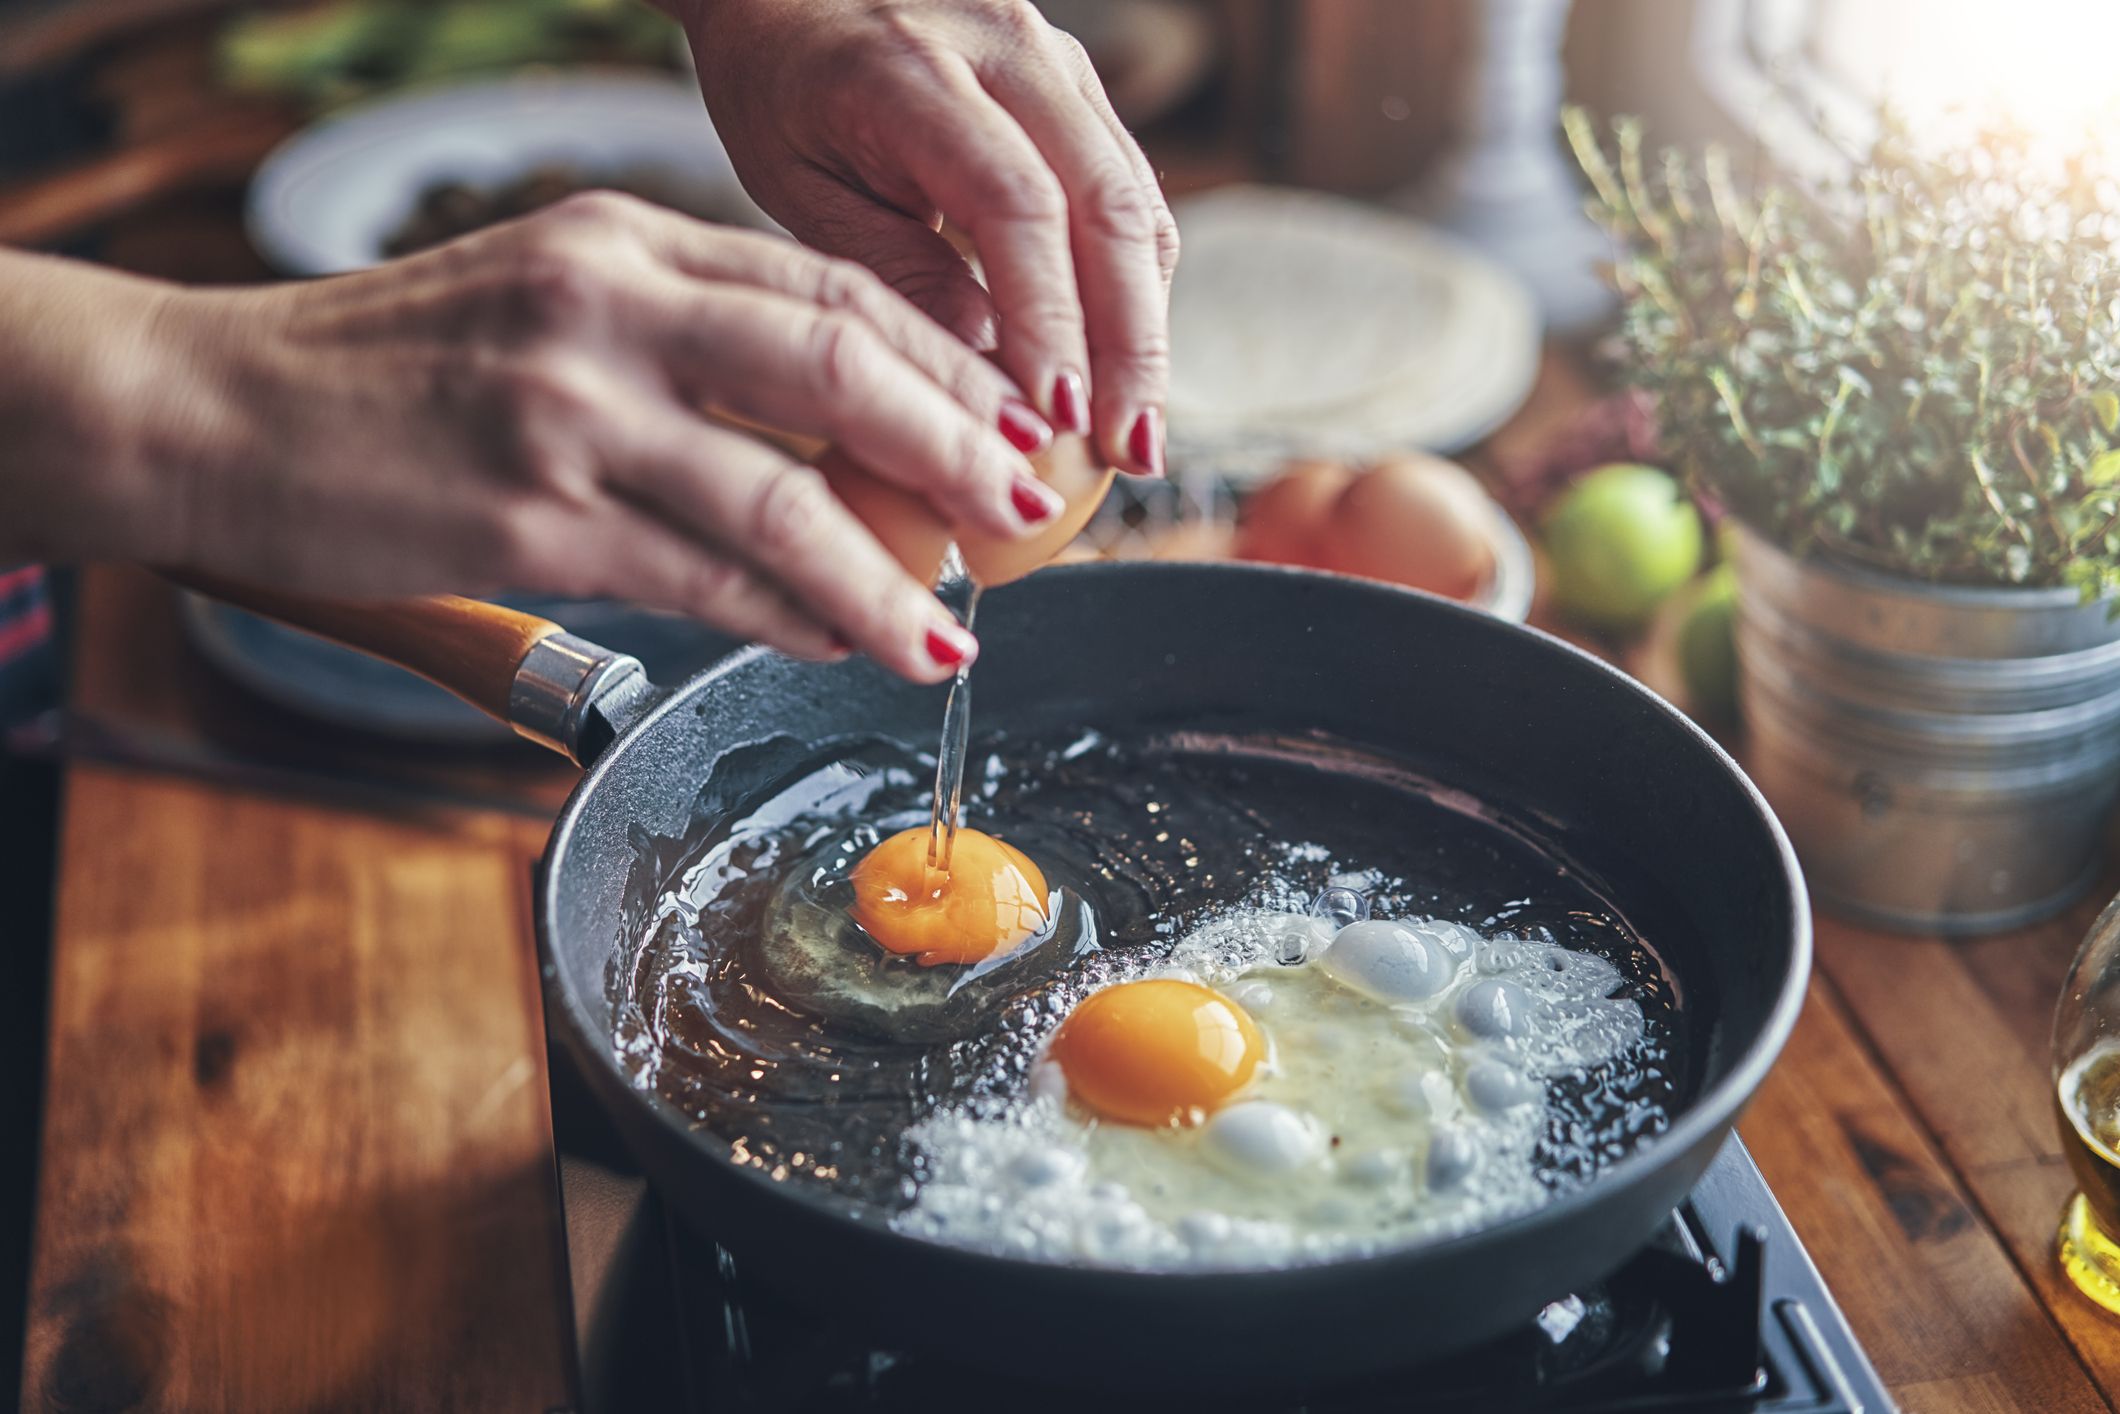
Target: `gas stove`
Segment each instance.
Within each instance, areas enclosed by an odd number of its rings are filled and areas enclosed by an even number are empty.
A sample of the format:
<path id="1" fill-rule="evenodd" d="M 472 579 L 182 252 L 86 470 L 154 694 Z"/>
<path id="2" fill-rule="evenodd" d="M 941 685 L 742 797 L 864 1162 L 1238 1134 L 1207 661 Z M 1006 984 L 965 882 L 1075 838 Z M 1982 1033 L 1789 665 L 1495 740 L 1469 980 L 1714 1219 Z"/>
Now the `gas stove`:
<path id="1" fill-rule="evenodd" d="M 1267 1399 L 1217 1398 L 1220 1414 L 1449 1414 L 1521 1410 L 1573 1414 L 1627 1414 L 1632 1411 L 1756 1411 L 1760 1414 L 1874 1414 L 1893 1405 L 1757 1168 L 1734 1135 L 1696 1188 L 1647 1246 L 1609 1279 L 1551 1301 L 1522 1329 L 1447 1359 L 1356 1384 Z M 755 1280 L 727 1252 L 668 1213 L 579 1103 L 563 1102 L 564 1083 L 554 1093 L 585 1414 L 651 1409 L 706 1414 L 938 1414 L 953 1410 L 1076 1411 L 1092 1400 L 1103 1414 L 1129 1414 L 1125 1392 L 1095 1392 L 969 1369 L 927 1354 L 880 1348 L 860 1331 L 801 1309 Z M 1141 1404 L 1160 1413 L 1172 1403 L 1165 1397 Z"/>

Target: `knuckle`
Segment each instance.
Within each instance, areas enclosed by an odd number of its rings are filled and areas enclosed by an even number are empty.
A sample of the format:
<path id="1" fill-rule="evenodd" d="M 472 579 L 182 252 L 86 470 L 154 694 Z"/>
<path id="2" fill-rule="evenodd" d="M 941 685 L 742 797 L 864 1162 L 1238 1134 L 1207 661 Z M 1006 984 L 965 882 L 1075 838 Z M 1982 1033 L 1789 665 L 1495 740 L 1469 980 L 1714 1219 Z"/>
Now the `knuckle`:
<path id="1" fill-rule="evenodd" d="M 873 12 L 882 41 L 872 47 L 866 45 L 856 52 L 856 62 L 863 68 L 891 68 L 908 67 L 917 73 L 930 75 L 944 70 L 954 53 L 946 37 L 935 30 L 930 6 L 918 4 L 886 3 Z"/>
<path id="2" fill-rule="evenodd" d="M 591 378 L 576 360 L 547 353 L 532 353 L 507 364 L 499 375 L 507 405 L 521 420 L 534 425 L 548 422 L 563 425 L 569 420 L 593 412 L 596 403 Z"/>
<path id="3" fill-rule="evenodd" d="M 641 198 L 615 190 L 597 189 L 571 195 L 547 208 L 548 219 L 555 224 L 608 229 L 629 226 L 648 209 L 648 204 Z"/>
<path id="4" fill-rule="evenodd" d="M 1161 379 L 1168 372 L 1170 359 L 1170 341 L 1166 326 L 1159 323 L 1132 332 L 1122 347 L 1112 351 L 1111 360 L 1117 367 L 1122 377 Z"/>
<path id="5" fill-rule="evenodd" d="M 1154 237 L 1158 262 L 1163 273 L 1167 278 L 1178 265 L 1182 250 L 1180 231 L 1174 217 L 1165 204 L 1159 199 L 1156 204 Z"/>
<path id="6" fill-rule="evenodd" d="M 1058 223 L 1064 221 L 1067 213 L 1066 194 L 1057 177 L 1042 164 L 1002 161 L 990 163 L 971 176 L 975 187 L 973 197 L 982 211 L 992 218 L 1007 221 Z"/>
<path id="7" fill-rule="evenodd" d="M 880 341 L 861 321 L 846 313 L 834 311 L 819 315 L 812 326 L 808 362 L 814 378 L 816 392 L 829 403 L 844 403 L 858 399 L 869 388 L 881 352 Z"/>
<path id="8" fill-rule="evenodd" d="M 1103 238 L 1138 244 L 1147 244 L 1158 240 L 1158 202 L 1153 200 L 1132 175 L 1114 170 L 1104 174 L 1092 184 L 1081 206 L 1083 219 L 1092 233 Z"/>
<path id="9" fill-rule="evenodd" d="M 1073 34 L 1055 26 L 1050 28 L 1050 41 L 1063 68 L 1076 80 L 1098 82 L 1094 64 L 1085 45 Z"/>
<path id="10" fill-rule="evenodd" d="M 955 494 L 965 494 L 982 488 L 990 481 L 997 481 L 1002 473 L 991 455 L 987 434 L 968 418 L 956 418 L 945 435 L 944 452 L 938 489 Z"/>
<path id="11" fill-rule="evenodd" d="M 749 519 L 748 540 L 759 554 L 770 559 L 799 555 L 813 544 L 823 524 L 832 495 L 822 474 L 806 466 L 789 466 L 770 476 L 755 500 Z"/>
<path id="12" fill-rule="evenodd" d="M 872 308 L 883 293 L 881 283 L 869 270 L 850 260 L 835 258 L 822 258 L 815 263 L 812 290 L 813 301 L 826 309 L 851 312 Z"/>
<path id="13" fill-rule="evenodd" d="M 550 331 L 574 328 L 593 319 L 604 303 L 604 276 L 577 241 L 545 234 L 525 244 L 517 257 L 505 283 L 512 312 L 532 329 Z"/>
<path id="14" fill-rule="evenodd" d="M 992 0 L 989 9 L 989 22 L 1002 34 L 1012 39 L 1026 41 L 1042 38 L 1049 27 L 1038 7 L 1029 0 Z"/>

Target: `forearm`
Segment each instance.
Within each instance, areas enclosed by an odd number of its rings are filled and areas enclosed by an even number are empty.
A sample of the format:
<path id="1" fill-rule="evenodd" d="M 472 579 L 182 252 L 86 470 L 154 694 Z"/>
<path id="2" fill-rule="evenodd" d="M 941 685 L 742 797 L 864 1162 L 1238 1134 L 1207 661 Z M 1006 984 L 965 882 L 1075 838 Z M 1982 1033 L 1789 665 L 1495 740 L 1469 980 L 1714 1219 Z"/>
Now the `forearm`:
<path id="1" fill-rule="evenodd" d="M 181 468 L 172 464 L 169 411 L 197 373 L 169 343 L 161 316 L 176 288 L 76 262 L 0 249 L 0 563 L 21 559 L 170 558 L 183 544 Z"/>

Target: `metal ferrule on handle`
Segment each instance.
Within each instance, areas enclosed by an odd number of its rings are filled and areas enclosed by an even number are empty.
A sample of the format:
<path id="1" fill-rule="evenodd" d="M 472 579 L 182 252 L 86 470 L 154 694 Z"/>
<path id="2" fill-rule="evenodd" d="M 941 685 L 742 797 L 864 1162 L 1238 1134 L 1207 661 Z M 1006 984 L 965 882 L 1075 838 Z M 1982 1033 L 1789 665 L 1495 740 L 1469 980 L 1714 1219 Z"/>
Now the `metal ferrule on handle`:
<path id="1" fill-rule="evenodd" d="M 519 735 L 586 765 L 610 744 L 618 724 L 653 690 L 642 664 L 634 657 L 614 652 L 562 631 L 534 642 L 517 667 L 508 701 L 508 722 Z"/>

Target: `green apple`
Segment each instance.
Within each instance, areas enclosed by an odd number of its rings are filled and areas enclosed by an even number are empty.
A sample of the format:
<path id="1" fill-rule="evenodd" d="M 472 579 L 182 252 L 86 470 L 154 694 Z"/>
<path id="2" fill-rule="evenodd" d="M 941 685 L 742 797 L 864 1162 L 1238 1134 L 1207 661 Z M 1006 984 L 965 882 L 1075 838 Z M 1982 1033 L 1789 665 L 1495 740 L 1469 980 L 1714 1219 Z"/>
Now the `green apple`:
<path id="1" fill-rule="evenodd" d="M 1737 587 L 1734 564 L 1725 560 L 1687 590 L 1677 637 L 1677 658 L 1690 703 L 1699 715 L 1721 720 L 1734 719 L 1737 709 L 1737 658 L 1735 642 Z"/>
<path id="2" fill-rule="evenodd" d="M 1543 519 L 1542 536 L 1554 574 L 1554 603 L 1564 614 L 1602 630 L 1625 632 L 1639 628 L 1665 597 L 1695 576 L 1703 559 L 1704 535 L 1700 514 L 1678 483 L 1662 470 L 1635 464 L 1612 464 L 1585 474 L 1559 498 Z"/>

